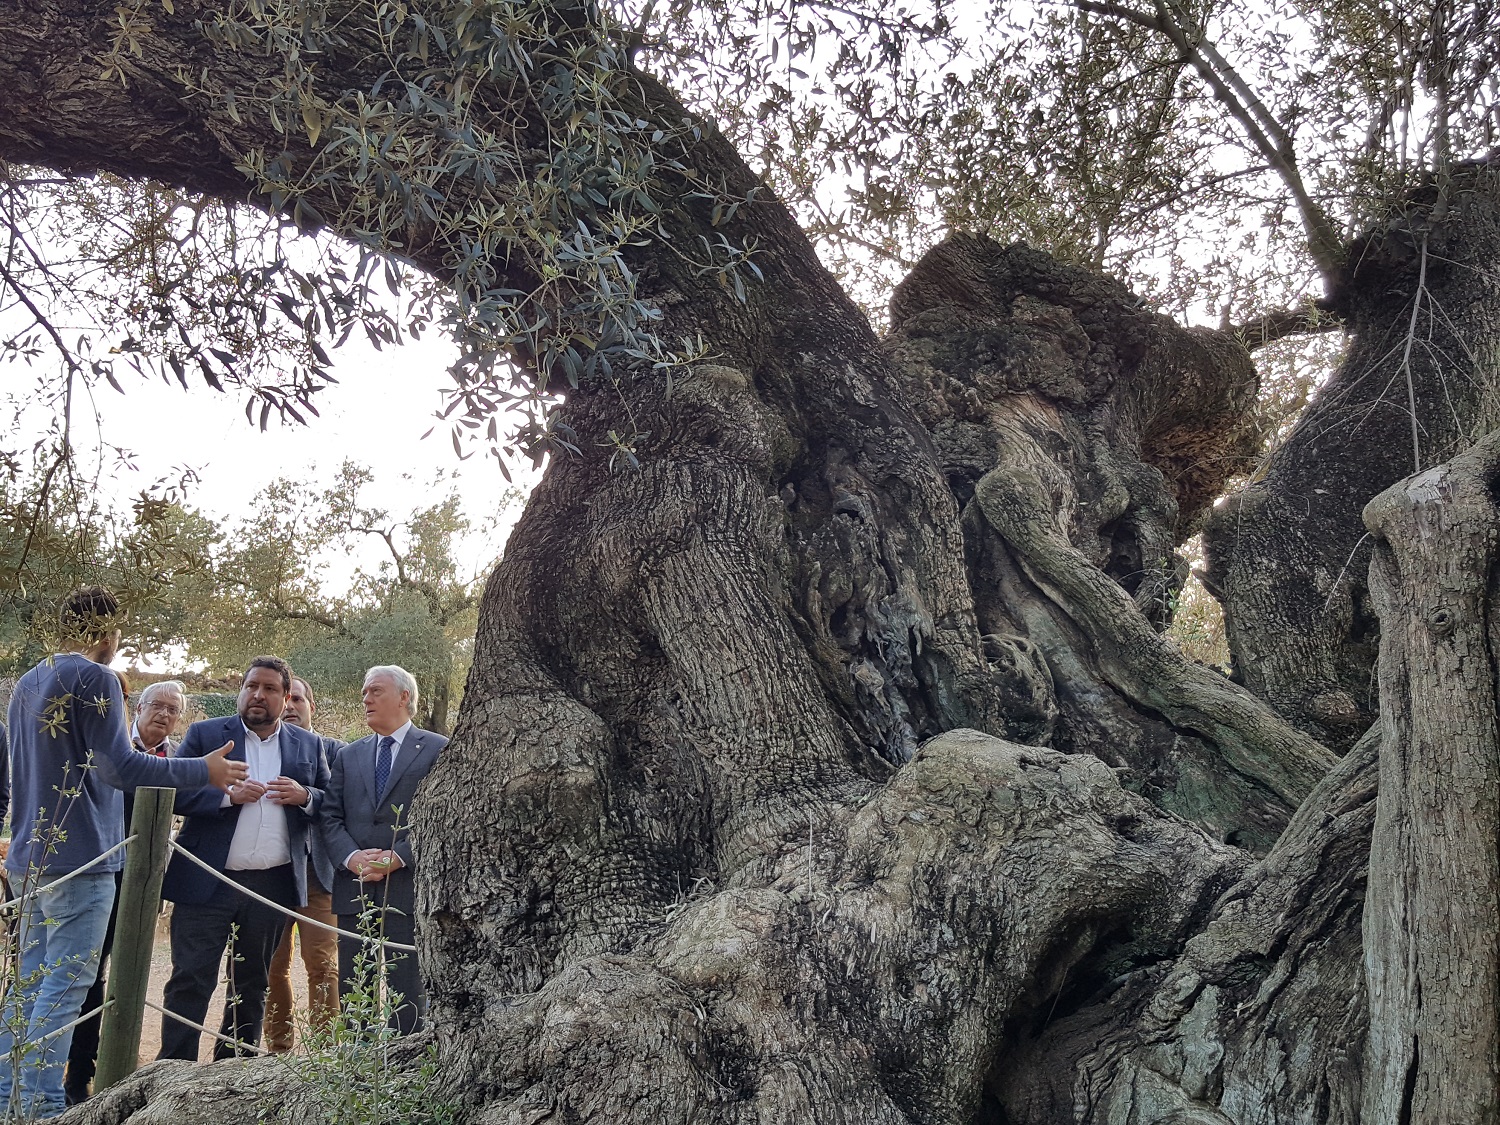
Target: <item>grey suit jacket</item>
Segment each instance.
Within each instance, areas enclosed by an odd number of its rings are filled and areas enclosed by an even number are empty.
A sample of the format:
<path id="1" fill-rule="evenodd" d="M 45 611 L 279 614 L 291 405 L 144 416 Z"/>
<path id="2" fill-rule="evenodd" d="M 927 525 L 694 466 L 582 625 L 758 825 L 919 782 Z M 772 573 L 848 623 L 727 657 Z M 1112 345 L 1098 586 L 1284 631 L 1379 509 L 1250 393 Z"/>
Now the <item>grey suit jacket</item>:
<path id="1" fill-rule="evenodd" d="M 331 779 L 321 810 L 324 843 L 334 868 L 332 892 L 334 913 L 345 915 L 359 914 L 365 906 L 360 898 L 410 914 L 414 911 L 414 873 L 416 861 L 408 838 L 408 820 L 416 791 L 448 738 L 413 726 L 399 749 L 383 799 L 376 803 L 374 770 L 379 736 L 372 734 L 345 746 L 332 764 Z M 368 848 L 392 849 L 406 865 L 393 871 L 381 882 L 361 885 L 344 864 L 351 852 Z"/>
<path id="2" fill-rule="evenodd" d="M 309 832 L 307 838 L 309 858 L 312 868 L 312 877 L 325 893 L 331 892 L 332 888 L 335 861 L 330 858 L 327 852 L 321 827 Z M 318 735 L 326 760 L 331 768 L 339 753 L 346 744 L 341 740 L 327 735 Z"/>

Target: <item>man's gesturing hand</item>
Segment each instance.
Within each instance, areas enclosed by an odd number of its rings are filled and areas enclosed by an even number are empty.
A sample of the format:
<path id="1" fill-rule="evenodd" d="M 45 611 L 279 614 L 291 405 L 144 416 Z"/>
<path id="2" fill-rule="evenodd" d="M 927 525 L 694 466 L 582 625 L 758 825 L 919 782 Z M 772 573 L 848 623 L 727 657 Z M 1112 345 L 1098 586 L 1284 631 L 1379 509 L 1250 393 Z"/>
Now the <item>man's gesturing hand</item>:
<path id="1" fill-rule="evenodd" d="M 248 777 L 248 767 L 245 762 L 227 760 L 226 755 L 235 747 L 231 740 L 203 757 L 209 769 L 209 785 L 224 790 Z"/>

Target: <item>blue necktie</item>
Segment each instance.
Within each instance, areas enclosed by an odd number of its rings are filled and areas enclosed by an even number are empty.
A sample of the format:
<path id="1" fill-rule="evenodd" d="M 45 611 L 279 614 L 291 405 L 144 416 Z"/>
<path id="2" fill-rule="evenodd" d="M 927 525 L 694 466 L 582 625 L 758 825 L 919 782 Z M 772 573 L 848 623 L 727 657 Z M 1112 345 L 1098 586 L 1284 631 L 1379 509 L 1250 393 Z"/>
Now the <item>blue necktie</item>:
<path id="1" fill-rule="evenodd" d="M 391 736 L 387 735 L 380 738 L 379 749 L 375 770 L 375 782 L 377 803 L 382 800 L 389 778 L 392 762 L 392 750 L 396 740 Z"/>

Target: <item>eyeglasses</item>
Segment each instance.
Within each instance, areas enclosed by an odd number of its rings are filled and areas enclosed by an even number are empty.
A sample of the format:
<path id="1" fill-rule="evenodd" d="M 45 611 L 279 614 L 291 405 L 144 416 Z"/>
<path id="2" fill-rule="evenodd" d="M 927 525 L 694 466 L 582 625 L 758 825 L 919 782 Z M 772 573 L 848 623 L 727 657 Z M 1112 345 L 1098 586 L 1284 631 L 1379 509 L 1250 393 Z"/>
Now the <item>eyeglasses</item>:
<path id="1" fill-rule="evenodd" d="M 174 704 L 153 701 L 147 703 L 142 706 L 142 710 L 150 710 L 162 713 L 169 717 L 178 717 L 183 713 L 182 708 Z"/>

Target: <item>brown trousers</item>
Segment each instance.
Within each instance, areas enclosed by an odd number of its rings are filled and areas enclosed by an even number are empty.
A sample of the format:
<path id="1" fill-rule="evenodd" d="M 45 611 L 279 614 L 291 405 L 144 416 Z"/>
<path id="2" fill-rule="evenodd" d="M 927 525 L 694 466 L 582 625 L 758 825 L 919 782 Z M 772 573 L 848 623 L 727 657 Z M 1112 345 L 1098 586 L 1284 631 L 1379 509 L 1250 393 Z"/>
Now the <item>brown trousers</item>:
<path id="1" fill-rule="evenodd" d="M 271 963 L 264 1030 L 266 1046 L 275 1053 L 292 1050 L 295 1039 L 295 1003 L 292 984 L 293 934 L 295 929 L 308 979 L 310 1027 L 325 1030 L 331 1026 L 338 1009 L 338 970 L 337 935 L 321 927 L 289 924 Z M 309 905 L 296 910 L 299 916 L 333 925 L 338 922 L 332 911 L 331 894 L 322 890 L 313 882 L 308 891 Z"/>

